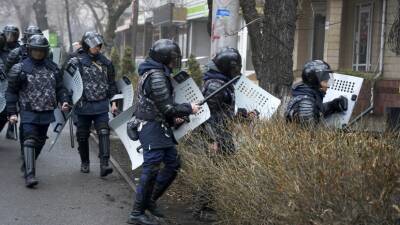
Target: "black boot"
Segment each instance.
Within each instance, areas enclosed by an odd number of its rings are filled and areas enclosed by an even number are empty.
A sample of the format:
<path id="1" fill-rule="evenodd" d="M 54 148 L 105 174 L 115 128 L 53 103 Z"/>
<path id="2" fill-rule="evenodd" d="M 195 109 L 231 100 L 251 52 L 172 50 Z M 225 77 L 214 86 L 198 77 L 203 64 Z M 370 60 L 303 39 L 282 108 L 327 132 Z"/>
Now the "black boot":
<path id="1" fill-rule="evenodd" d="M 127 223 L 131 224 L 146 225 L 156 225 L 160 224 L 158 222 L 153 220 L 146 215 L 144 211 L 143 202 L 135 201 L 134 207 L 132 212 L 129 215 Z"/>
<path id="2" fill-rule="evenodd" d="M 25 171 L 25 183 L 26 187 L 31 188 L 32 188 L 38 184 L 38 180 L 35 177 L 35 150 L 33 147 L 29 146 L 24 146 L 24 151 Z"/>
<path id="3" fill-rule="evenodd" d="M 165 183 L 159 184 L 161 183 L 155 183 L 154 189 L 152 193 L 151 197 L 147 206 L 147 210 L 154 216 L 163 218 L 164 216 L 160 209 L 157 205 L 156 202 L 166 191 L 175 179 L 177 175 L 177 171 L 170 171 L 169 175 L 169 179 Z M 162 172 L 161 170 L 161 175 L 166 172 L 166 168 L 164 168 Z"/>
<path id="4" fill-rule="evenodd" d="M 78 150 L 80 155 L 81 161 L 81 167 L 80 171 L 83 173 L 88 173 L 90 172 L 90 168 L 89 151 L 89 144 L 88 139 L 81 139 L 83 140 L 78 140 Z"/>
<path id="5" fill-rule="evenodd" d="M 109 130 L 107 129 L 100 129 L 98 132 L 99 141 L 99 145 L 100 165 L 100 177 L 104 177 L 112 173 L 113 171 L 112 167 L 109 165 L 110 151 L 110 145 Z"/>

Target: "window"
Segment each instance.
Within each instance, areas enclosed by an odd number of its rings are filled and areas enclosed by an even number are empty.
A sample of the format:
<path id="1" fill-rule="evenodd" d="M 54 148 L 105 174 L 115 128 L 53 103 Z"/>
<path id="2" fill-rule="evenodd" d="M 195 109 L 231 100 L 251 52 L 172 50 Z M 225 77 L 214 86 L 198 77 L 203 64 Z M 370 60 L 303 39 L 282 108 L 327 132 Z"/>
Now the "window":
<path id="1" fill-rule="evenodd" d="M 355 31 L 354 41 L 353 48 L 353 71 L 369 71 L 370 69 L 371 46 L 372 16 L 372 3 L 366 4 L 360 4 L 356 6 Z"/>

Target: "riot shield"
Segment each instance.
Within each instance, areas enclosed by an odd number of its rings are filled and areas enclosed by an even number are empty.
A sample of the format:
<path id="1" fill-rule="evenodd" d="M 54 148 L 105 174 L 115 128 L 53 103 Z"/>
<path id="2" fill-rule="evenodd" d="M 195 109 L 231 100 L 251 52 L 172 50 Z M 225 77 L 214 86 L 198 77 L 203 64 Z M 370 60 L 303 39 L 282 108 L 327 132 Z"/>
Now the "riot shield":
<path id="1" fill-rule="evenodd" d="M 340 128 L 348 124 L 358 98 L 359 93 L 361 89 L 363 81 L 363 78 L 346 75 L 334 73 L 333 77 L 334 81 L 332 86 L 328 90 L 323 100 L 325 104 L 325 102 L 329 102 L 338 97 L 343 96 L 348 99 L 348 108 L 345 112 L 333 114 L 326 118 L 325 121 L 328 125 L 335 127 Z"/>
<path id="2" fill-rule="evenodd" d="M 72 101 L 75 105 L 80 99 L 83 93 L 83 84 L 82 80 L 81 75 L 78 68 L 74 65 L 73 64 L 69 64 L 65 70 L 65 71 L 63 75 L 63 82 L 66 89 L 68 90 L 72 97 Z"/>
<path id="3" fill-rule="evenodd" d="M 109 125 L 111 129 L 115 132 L 120 139 L 124 146 L 130 158 L 132 166 L 132 170 L 134 170 L 140 166 L 143 162 L 143 155 L 138 149 L 141 145 L 139 141 L 133 141 L 128 137 L 127 132 L 127 123 L 135 118 L 136 117 L 132 117 L 134 111 L 134 107 L 132 106 L 127 109 L 111 120 L 109 121 Z"/>
<path id="4" fill-rule="evenodd" d="M 281 103 L 280 99 L 275 97 L 266 91 L 244 76 L 243 75 L 235 85 L 235 96 L 236 108 L 245 108 L 248 112 L 256 110 L 260 113 L 260 118 L 264 119 L 268 119 L 276 112 L 278 108 Z"/>
<path id="5" fill-rule="evenodd" d="M 200 90 L 192 78 L 185 72 L 182 72 L 172 78 L 172 83 L 174 90 L 175 103 L 184 103 L 201 102 L 204 98 Z M 210 118 L 210 112 L 209 108 L 207 104 L 203 104 L 200 111 L 197 114 L 189 116 L 189 121 L 180 126 L 179 128 L 174 130 L 174 137 L 178 140 L 205 122 Z"/>

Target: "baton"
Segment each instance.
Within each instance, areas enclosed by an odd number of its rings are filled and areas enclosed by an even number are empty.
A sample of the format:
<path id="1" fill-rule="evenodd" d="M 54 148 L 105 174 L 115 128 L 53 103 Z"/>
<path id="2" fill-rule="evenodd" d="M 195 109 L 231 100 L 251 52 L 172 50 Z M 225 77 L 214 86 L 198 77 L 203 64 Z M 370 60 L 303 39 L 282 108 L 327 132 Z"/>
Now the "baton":
<path id="1" fill-rule="evenodd" d="M 73 117 L 71 116 L 69 120 L 70 136 L 71 144 L 71 148 L 74 148 L 74 143 L 75 145 L 74 138 L 74 130 L 73 125 L 74 127 L 73 122 Z"/>
<path id="2" fill-rule="evenodd" d="M 222 91 L 235 82 L 241 78 L 241 75 L 239 75 L 235 77 L 228 82 L 226 83 L 215 91 L 198 103 L 199 106 L 200 104 L 200 106 L 204 104 L 216 95 Z"/>
<path id="3" fill-rule="evenodd" d="M 13 124 L 14 134 L 14 139 L 17 140 L 18 140 L 18 134 L 17 123 L 15 123 Z"/>

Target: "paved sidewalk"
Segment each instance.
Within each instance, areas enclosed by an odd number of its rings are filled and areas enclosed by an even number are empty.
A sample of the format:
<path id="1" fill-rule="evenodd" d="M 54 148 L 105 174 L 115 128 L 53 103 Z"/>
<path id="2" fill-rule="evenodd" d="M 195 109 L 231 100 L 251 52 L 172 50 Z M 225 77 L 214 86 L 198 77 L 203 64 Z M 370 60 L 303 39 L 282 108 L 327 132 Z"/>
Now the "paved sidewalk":
<path id="1" fill-rule="evenodd" d="M 71 150 L 67 126 L 65 132 L 51 153 L 47 151 L 48 144 L 43 150 L 37 162 L 37 177 L 39 181 L 37 188 L 32 190 L 25 188 L 24 183 L 20 169 L 21 161 L 19 157 L 19 146 L 17 142 L 5 139 L 4 131 L 0 135 L 0 225 L 113 225 L 126 224 L 127 217 L 131 209 L 133 194 L 126 183 L 115 170 L 113 174 L 104 179 L 99 178 L 99 160 L 97 156 L 97 147 L 92 141 L 91 162 L 91 173 L 87 174 L 80 173 L 80 160 L 76 148 Z"/>

